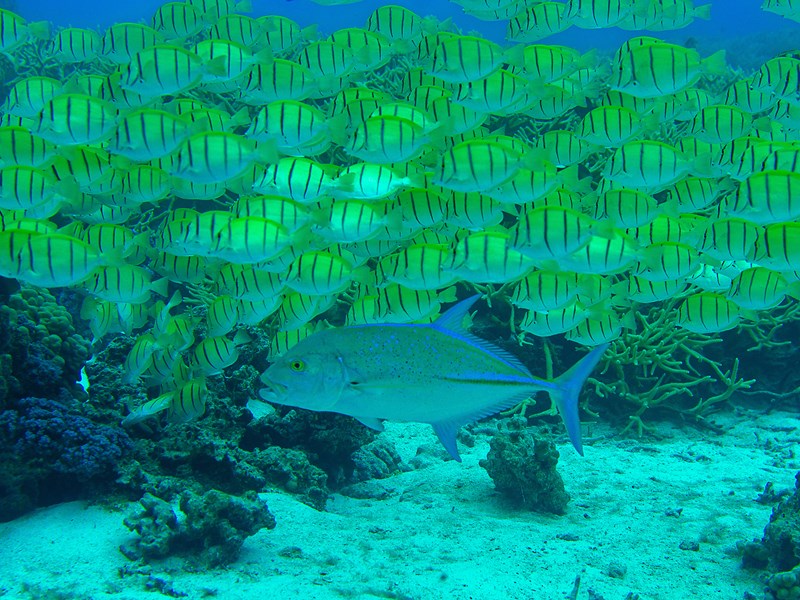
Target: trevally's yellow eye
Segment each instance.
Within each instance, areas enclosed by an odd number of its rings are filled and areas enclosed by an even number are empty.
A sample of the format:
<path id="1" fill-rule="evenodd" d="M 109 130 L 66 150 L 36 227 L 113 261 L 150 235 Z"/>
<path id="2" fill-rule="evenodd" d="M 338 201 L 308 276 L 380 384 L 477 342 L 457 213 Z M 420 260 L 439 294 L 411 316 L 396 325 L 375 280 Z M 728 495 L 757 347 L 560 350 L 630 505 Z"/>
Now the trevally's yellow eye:
<path id="1" fill-rule="evenodd" d="M 290 367 L 293 371 L 297 372 L 301 372 L 305 370 L 306 365 L 305 365 L 304 361 L 300 360 L 295 360 L 290 363 Z"/>

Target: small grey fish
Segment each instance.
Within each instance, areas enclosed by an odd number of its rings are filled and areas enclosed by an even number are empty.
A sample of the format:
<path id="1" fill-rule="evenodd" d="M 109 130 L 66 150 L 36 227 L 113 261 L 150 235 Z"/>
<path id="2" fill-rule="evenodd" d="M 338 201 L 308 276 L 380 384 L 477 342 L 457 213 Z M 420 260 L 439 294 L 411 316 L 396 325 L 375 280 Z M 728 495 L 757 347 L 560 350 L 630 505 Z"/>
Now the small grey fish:
<path id="1" fill-rule="evenodd" d="M 265 371 L 261 380 L 271 388 L 259 390 L 262 398 L 271 402 L 317 411 L 335 412 L 352 416 L 371 428 L 383 430 L 380 419 L 431 424 L 443 445 L 455 460 L 460 461 L 456 443 L 456 433 L 461 426 L 511 407 L 541 390 L 547 391 L 556 403 L 574 447 L 583 455 L 578 414 L 578 394 L 609 344 L 596 347 L 558 378 L 551 380 L 537 378 L 515 357 L 496 346 L 469 333 L 463 326 L 464 317 L 477 299 L 477 295 L 457 303 L 432 324 L 371 324 L 322 330 L 297 343 Z"/>

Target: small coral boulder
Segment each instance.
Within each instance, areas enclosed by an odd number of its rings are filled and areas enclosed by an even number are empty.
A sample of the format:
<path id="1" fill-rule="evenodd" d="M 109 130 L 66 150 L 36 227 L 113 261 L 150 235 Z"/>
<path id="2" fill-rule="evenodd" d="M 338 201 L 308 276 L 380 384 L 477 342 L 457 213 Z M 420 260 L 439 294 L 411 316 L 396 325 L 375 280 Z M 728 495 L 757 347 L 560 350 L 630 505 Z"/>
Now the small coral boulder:
<path id="1" fill-rule="evenodd" d="M 503 423 L 490 442 L 490 450 L 486 459 L 479 462 L 494 482 L 496 489 L 516 503 L 530 510 L 560 514 L 564 514 L 570 497 L 565 490 L 562 478 L 556 470 L 559 454 L 553 443 L 543 438 L 535 436 L 527 427 L 525 418 L 513 418 Z"/>
<path id="2" fill-rule="evenodd" d="M 139 501 L 140 507 L 124 520 L 126 527 L 140 535 L 138 539 L 120 548 L 124 555 L 132 560 L 160 558 L 176 555 L 197 559 L 205 565 L 211 567 L 221 566 L 235 561 L 246 538 L 264 528 L 273 529 L 276 523 L 265 502 L 253 492 L 249 492 L 240 497 L 227 494 L 217 490 L 210 490 L 201 496 L 187 490 L 168 501 L 148 493 Z"/>

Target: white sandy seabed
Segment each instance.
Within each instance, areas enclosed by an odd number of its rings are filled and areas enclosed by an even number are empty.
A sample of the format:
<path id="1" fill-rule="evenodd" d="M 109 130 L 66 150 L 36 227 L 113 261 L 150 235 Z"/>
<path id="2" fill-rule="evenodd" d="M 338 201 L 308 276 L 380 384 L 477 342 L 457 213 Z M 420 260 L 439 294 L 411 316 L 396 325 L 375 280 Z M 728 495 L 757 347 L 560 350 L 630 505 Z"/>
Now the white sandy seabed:
<path id="1" fill-rule="evenodd" d="M 465 462 L 430 460 L 431 465 L 373 483 L 386 499 L 360 500 L 334 495 L 327 512 L 319 512 L 280 492 L 263 494 L 278 524 L 247 539 L 238 561 L 222 571 L 187 572 L 177 559 L 154 564 L 150 574 L 119 575 L 133 566 L 117 549 L 132 535 L 122 524 L 123 513 L 75 502 L 47 508 L 0 526 L 0 598 L 81 598 L 152 599 L 164 593 L 190 598 L 281 599 L 545 600 L 571 597 L 594 600 L 639 600 L 742 599 L 747 591 L 762 599 L 764 574 L 743 569 L 734 544 L 761 537 L 772 507 L 754 501 L 769 480 L 779 489 L 793 489 L 795 473 L 799 470 L 800 415 L 776 411 L 769 414 L 737 408 L 713 417 L 725 434 L 658 423 L 659 439 L 601 439 L 587 447 L 584 459 L 562 444 L 559 468 L 572 499 L 564 517 L 517 510 L 495 491 L 487 472 L 477 464 L 488 452 L 488 436 L 479 435 L 473 448 L 460 447 Z M 420 445 L 436 442 L 430 427 L 413 424 L 389 424 L 385 433 L 406 461 L 412 458 Z M 581 579 L 577 595 L 573 595 L 576 576 Z"/>

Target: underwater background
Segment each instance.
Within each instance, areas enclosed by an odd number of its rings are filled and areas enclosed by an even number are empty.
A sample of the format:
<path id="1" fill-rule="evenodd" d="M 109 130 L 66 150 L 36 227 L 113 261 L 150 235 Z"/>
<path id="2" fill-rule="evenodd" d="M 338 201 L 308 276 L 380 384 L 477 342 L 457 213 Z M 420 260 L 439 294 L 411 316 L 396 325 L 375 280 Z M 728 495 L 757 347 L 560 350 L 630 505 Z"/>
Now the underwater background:
<path id="1" fill-rule="evenodd" d="M 72 599 L 166 597 L 472 599 L 800 599 L 800 3 L 787 0 L 694 3 L 690 0 L 458 0 L 450 1 L 204 0 L 127 2 L 0 0 L 0 557 L 0 597 Z"/>
<path id="2" fill-rule="evenodd" d="M 728 47 L 744 38 L 760 39 L 764 41 L 777 35 L 790 36 L 794 30 L 793 24 L 779 15 L 761 10 L 761 3 L 754 0 L 731 0 L 718 7 L 715 5 L 709 20 L 698 20 L 678 30 L 661 32 L 661 38 L 673 42 L 683 42 L 693 37 L 705 43 L 713 42 L 720 47 Z M 94 0 L 76 0 L 72 3 L 43 0 L 7 0 L 5 8 L 12 8 L 29 21 L 48 20 L 59 26 L 105 28 L 117 22 L 148 20 L 162 3 L 152 0 L 121 3 L 99 3 Z M 315 4 L 312 0 L 253 0 L 251 16 L 271 14 L 286 16 L 302 26 L 318 24 L 321 32 L 327 35 L 340 28 L 362 26 L 372 12 L 384 4 L 377 0 L 364 0 L 354 4 L 327 6 Z M 433 15 L 441 20 L 450 19 L 466 32 L 479 31 L 481 35 L 496 42 L 503 42 L 506 31 L 506 21 L 486 21 L 465 13 L 459 5 L 445 1 L 425 2 L 421 0 L 407 0 L 394 3 L 424 15 Z M 615 49 L 630 36 L 619 28 L 605 28 L 600 30 L 572 29 L 547 37 L 548 43 L 564 44 L 586 51 L 592 48 Z M 737 61 L 751 52 L 739 52 L 728 58 Z"/>

